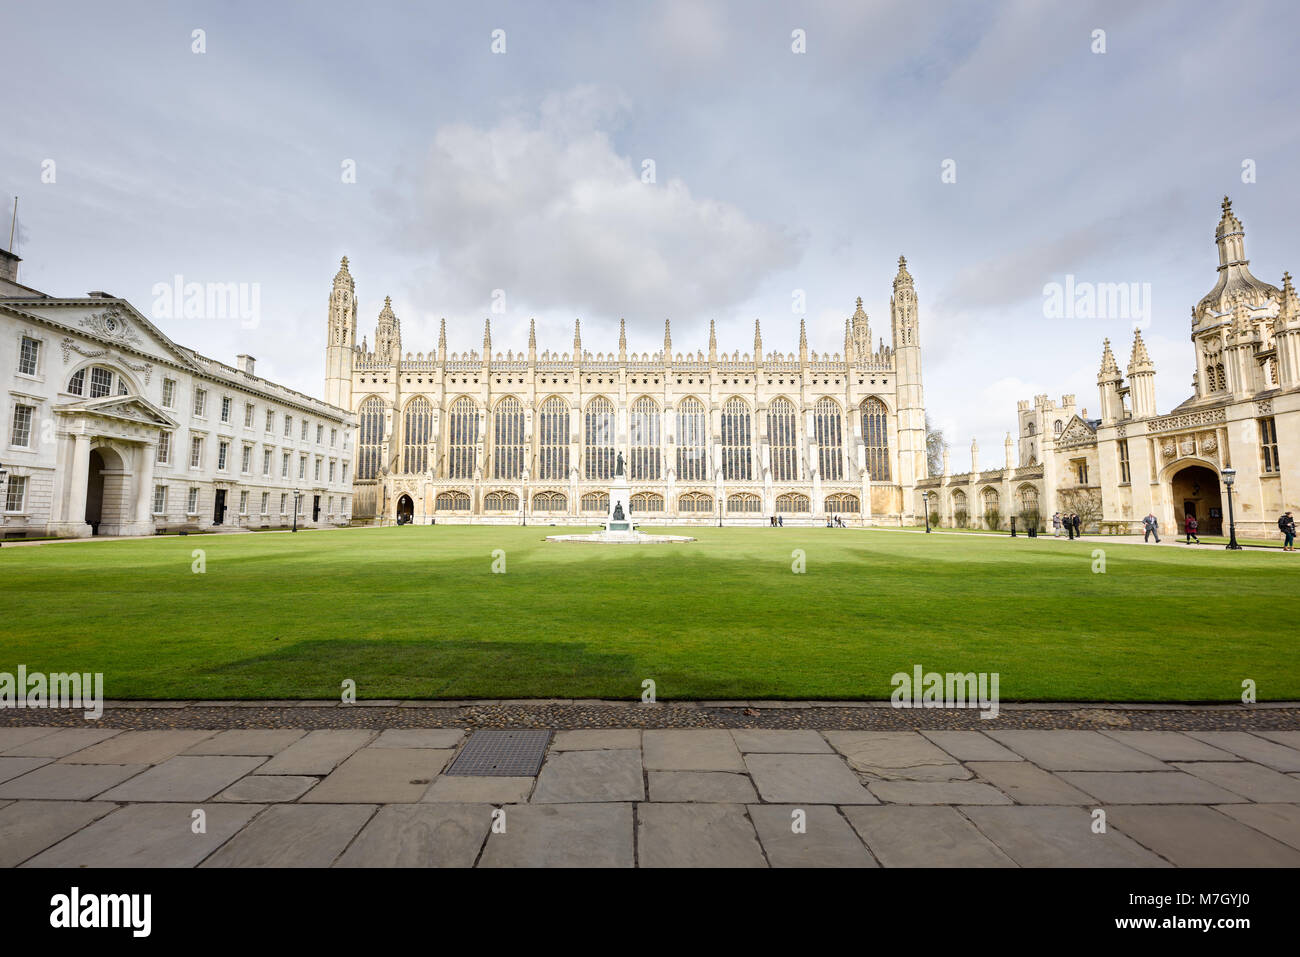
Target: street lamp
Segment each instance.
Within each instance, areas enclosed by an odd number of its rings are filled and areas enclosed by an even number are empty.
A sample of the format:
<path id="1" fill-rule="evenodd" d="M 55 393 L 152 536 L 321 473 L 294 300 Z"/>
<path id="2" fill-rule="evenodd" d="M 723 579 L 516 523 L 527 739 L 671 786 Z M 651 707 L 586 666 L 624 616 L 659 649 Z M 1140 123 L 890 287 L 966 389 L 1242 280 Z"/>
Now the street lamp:
<path id="1" fill-rule="evenodd" d="M 931 533 L 929 518 L 928 498 L 929 494 L 928 489 L 923 492 L 923 499 L 925 515 L 925 530 L 927 534 Z"/>
<path id="2" fill-rule="evenodd" d="M 1232 490 L 1235 480 L 1236 470 L 1230 466 L 1226 466 L 1222 471 L 1222 479 L 1227 489 L 1228 499 L 1230 530 L 1230 540 L 1225 549 L 1230 550 L 1241 550 L 1242 546 L 1238 544 L 1235 533 L 1235 519 L 1232 498 Z"/>
<path id="3" fill-rule="evenodd" d="M 299 511 L 300 505 L 301 491 L 295 488 L 294 493 L 294 503 L 293 524 L 292 531 L 296 533 L 297 516 Z"/>

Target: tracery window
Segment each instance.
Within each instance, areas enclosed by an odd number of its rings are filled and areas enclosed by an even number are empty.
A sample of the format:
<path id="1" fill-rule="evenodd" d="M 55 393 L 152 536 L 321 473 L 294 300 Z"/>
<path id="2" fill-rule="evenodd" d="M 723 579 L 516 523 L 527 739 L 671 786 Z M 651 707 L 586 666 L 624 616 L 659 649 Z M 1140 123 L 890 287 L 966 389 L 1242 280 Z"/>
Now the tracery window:
<path id="1" fill-rule="evenodd" d="M 552 491 L 543 491 L 535 494 L 533 501 L 533 510 L 538 512 L 551 511 L 564 511 L 567 507 L 567 499 L 564 494 Z"/>
<path id="2" fill-rule="evenodd" d="M 727 513 L 757 513 L 761 511 L 761 499 L 756 495 L 745 493 L 736 493 L 727 497 Z"/>
<path id="3" fill-rule="evenodd" d="M 542 405 L 539 417 L 539 480 L 564 480 L 569 475 L 570 410 L 567 401 L 558 396 L 551 396 Z"/>
<path id="4" fill-rule="evenodd" d="M 524 433 L 525 418 L 522 405 L 516 397 L 508 396 L 499 401 L 495 409 L 493 442 L 494 476 L 499 479 L 515 479 L 521 477 L 524 465 L 525 450 Z"/>
<path id="5" fill-rule="evenodd" d="M 703 481 L 707 479 L 707 414 L 702 403 L 694 397 L 687 397 L 679 402 L 677 408 L 677 447 L 676 451 L 677 479 L 682 482 Z"/>
<path id="6" fill-rule="evenodd" d="M 615 465 L 615 414 L 613 404 L 606 398 L 598 396 L 590 401 L 586 409 L 584 442 L 585 474 L 586 479 L 608 479 L 613 477 Z"/>
<path id="7" fill-rule="evenodd" d="M 843 435 L 841 411 L 839 405 L 832 399 L 825 397 L 817 401 L 814 410 L 814 435 L 818 450 L 819 469 L 823 480 L 835 481 L 843 479 Z"/>
<path id="8" fill-rule="evenodd" d="M 872 481 L 887 482 L 891 480 L 890 458 L 888 446 L 888 412 L 884 403 L 876 397 L 868 397 L 862 404 L 862 428 L 865 453 L 866 467 Z"/>
<path id="9" fill-rule="evenodd" d="M 678 512 L 686 514 L 710 514 L 713 510 L 713 498 L 705 493 L 691 492 L 679 495 L 678 506 Z"/>
<path id="10" fill-rule="evenodd" d="M 359 430 L 357 476 L 358 480 L 373 479 L 377 475 L 380 467 L 381 447 L 384 431 L 384 401 L 377 397 L 370 397 L 362 402 L 359 411 Z"/>
<path id="11" fill-rule="evenodd" d="M 725 403 L 721 420 L 721 437 L 722 463 L 724 479 L 730 481 L 751 481 L 752 477 L 751 415 L 747 403 L 738 397 L 733 397 Z"/>
<path id="12" fill-rule="evenodd" d="M 441 511 L 469 511 L 471 507 L 471 499 L 469 494 L 463 491 L 453 490 L 439 493 L 435 500 L 435 509 Z"/>
<path id="13" fill-rule="evenodd" d="M 653 493 L 638 493 L 631 496 L 630 506 L 633 512 L 638 513 L 663 512 L 665 505 L 663 496 Z"/>
<path id="14" fill-rule="evenodd" d="M 796 493 L 787 493 L 778 496 L 776 500 L 776 511 L 780 513 L 810 513 L 810 501 L 807 495 Z"/>
<path id="15" fill-rule="evenodd" d="M 768 405 L 768 433 L 771 461 L 772 480 L 779 482 L 792 482 L 798 480 L 797 413 L 792 402 L 784 398 L 777 398 Z"/>
<path id="16" fill-rule="evenodd" d="M 582 495 L 580 502 L 580 507 L 583 512 L 595 512 L 604 513 L 608 511 L 609 507 L 609 497 L 607 493 L 601 492 L 589 492 Z"/>
<path id="17" fill-rule="evenodd" d="M 447 473 L 450 478 L 472 478 L 475 469 L 478 419 L 476 404 L 468 397 L 460 397 L 453 403 L 448 418 L 448 469 Z"/>
<path id="18" fill-rule="evenodd" d="M 830 513 L 837 513 L 842 514 L 860 511 L 860 501 L 857 495 L 846 493 L 837 493 L 827 497 L 825 501 L 825 512 Z"/>
<path id="19" fill-rule="evenodd" d="M 425 472 L 428 468 L 428 449 L 432 428 L 432 405 L 425 397 L 417 397 L 407 404 L 404 417 L 403 430 L 404 442 L 403 471 L 408 474 Z"/>
<path id="20" fill-rule="evenodd" d="M 485 511 L 517 511 L 519 507 L 519 496 L 512 492 L 497 492 L 489 492 L 485 497 L 484 504 Z"/>
<path id="21" fill-rule="evenodd" d="M 629 441 L 630 451 L 629 476 L 634 481 L 650 481 L 659 480 L 661 476 L 661 459 L 660 438 L 661 418 L 658 404 L 650 397 L 641 397 L 633 403 L 629 423 Z"/>

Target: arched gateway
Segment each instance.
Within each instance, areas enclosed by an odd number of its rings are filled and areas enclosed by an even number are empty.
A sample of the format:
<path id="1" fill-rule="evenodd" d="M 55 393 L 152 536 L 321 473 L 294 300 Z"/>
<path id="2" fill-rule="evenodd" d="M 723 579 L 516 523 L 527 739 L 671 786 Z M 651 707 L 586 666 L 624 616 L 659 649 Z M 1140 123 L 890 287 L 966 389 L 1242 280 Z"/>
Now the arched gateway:
<path id="1" fill-rule="evenodd" d="M 1184 531 L 1185 516 L 1191 514 L 1199 523 L 1199 534 L 1221 534 L 1225 525 L 1221 497 L 1221 482 L 1218 473 L 1212 468 L 1202 465 L 1189 465 L 1174 472 L 1170 479 L 1171 487 L 1170 501 L 1174 512 L 1175 522 L 1180 533 Z"/>

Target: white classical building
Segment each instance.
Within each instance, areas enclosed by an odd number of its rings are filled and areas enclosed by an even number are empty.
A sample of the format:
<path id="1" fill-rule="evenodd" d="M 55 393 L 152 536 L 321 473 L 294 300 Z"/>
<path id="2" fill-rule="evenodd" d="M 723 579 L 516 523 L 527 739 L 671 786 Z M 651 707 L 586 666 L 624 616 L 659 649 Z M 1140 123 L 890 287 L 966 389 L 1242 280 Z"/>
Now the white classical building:
<path id="1" fill-rule="evenodd" d="M 926 475 L 925 426 L 917 300 L 912 278 L 901 256 L 890 302 L 892 345 L 873 345 L 870 324 L 861 302 L 846 321 L 842 353 L 811 352 L 800 320 L 796 352 L 766 351 L 758 321 L 751 351 L 720 351 L 711 325 L 707 351 L 676 352 L 667 321 L 661 351 L 630 353 L 622 324 L 616 352 L 587 351 L 576 321 L 571 351 L 540 351 L 532 328 L 525 349 L 494 352 L 490 321 L 485 321 L 481 351 L 449 352 L 444 319 L 435 350 L 404 353 L 400 321 L 387 300 L 378 318 L 373 348 L 358 337 L 355 287 L 346 257 L 334 279 L 327 318 L 326 400 L 359 415 L 354 517 L 384 521 L 594 523 L 605 518 L 617 454 L 626 460 L 633 519 L 642 522 L 760 524 L 777 515 L 787 522 L 821 522 L 831 514 L 860 525 L 913 522 L 914 484 Z M 783 330 L 794 346 L 795 329 Z"/>
<path id="2" fill-rule="evenodd" d="M 351 517 L 353 415 L 349 412 L 255 376 L 252 356 L 239 356 L 237 369 L 207 358 L 172 341 L 126 301 L 98 291 L 79 298 L 57 298 L 18 283 L 18 257 L 0 249 L 0 423 L 0 467 L 6 474 L 0 493 L 0 534 L 5 537 L 117 535 L 147 535 L 157 531 L 279 527 L 293 524 L 312 526 L 346 525 Z"/>

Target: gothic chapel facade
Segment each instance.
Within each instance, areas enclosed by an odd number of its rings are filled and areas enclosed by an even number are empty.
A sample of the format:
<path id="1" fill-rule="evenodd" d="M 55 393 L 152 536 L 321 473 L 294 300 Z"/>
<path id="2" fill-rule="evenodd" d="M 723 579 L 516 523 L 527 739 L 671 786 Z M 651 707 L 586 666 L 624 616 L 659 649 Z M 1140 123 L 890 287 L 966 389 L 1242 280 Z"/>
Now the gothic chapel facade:
<path id="1" fill-rule="evenodd" d="M 846 323 L 842 353 L 810 352 L 802 319 L 796 352 L 766 351 L 757 320 L 751 352 L 720 352 L 711 322 L 708 351 L 674 352 L 670 324 L 666 320 L 661 351 L 629 353 L 623 322 L 616 353 L 585 350 L 578 321 L 570 351 L 539 351 L 532 322 L 526 351 L 494 352 L 490 320 L 485 321 L 481 350 L 449 352 L 444 318 L 435 351 L 404 353 L 400 321 L 387 298 L 378 318 L 373 347 L 358 338 L 355 285 L 345 256 L 332 284 L 328 316 L 326 402 L 355 411 L 358 421 L 353 518 L 385 521 L 568 524 L 601 519 L 608 506 L 608 485 L 620 452 L 627 464 L 634 521 L 688 524 L 762 524 L 777 514 L 790 523 L 818 523 L 837 515 L 854 524 L 910 524 L 917 482 L 926 476 L 925 419 L 916 291 L 901 256 L 890 303 L 892 346 L 872 346 L 872 332 L 860 298 Z"/>

